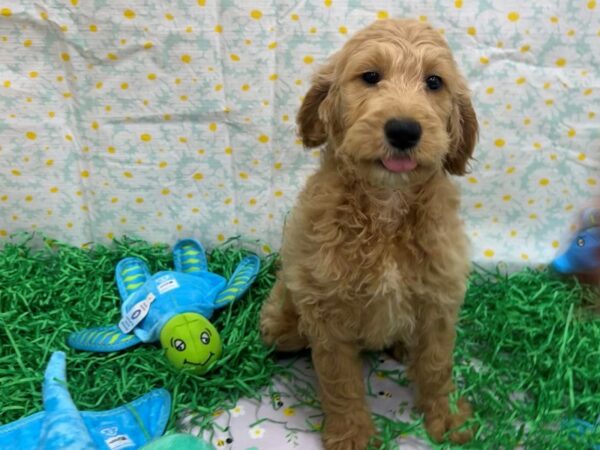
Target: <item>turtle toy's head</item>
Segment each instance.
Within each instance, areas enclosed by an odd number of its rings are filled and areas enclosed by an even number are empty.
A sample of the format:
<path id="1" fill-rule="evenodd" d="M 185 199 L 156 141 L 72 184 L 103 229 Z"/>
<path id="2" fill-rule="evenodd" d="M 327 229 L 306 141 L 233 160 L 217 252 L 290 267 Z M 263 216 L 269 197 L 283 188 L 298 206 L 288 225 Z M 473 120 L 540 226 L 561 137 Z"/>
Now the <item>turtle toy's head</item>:
<path id="1" fill-rule="evenodd" d="M 160 335 L 161 346 L 165 349 L 167 358 L 176 368 L 187 368 L 198 374 L 204 374 L 220 356 L 222 351 L 222 344 L 219 334 L 212 324 L 202 315 L 194 313 L 183 313 L 175 316 L 168 321 L 162 329 Z"/>

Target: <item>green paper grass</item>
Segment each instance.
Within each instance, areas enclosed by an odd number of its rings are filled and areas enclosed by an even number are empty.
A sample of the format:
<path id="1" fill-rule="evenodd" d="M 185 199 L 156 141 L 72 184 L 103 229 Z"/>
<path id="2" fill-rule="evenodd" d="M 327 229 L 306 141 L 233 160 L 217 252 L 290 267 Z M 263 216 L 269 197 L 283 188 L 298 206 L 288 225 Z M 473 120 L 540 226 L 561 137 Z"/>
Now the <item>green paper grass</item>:
<path id="1" fill-rule="evenodd" d="M 147 261 L 152 271 L 172 268 L 170 248 L 126 239 L 109 246 L 95 246 L 86 250 L 48 241 L 43 249 L 32 250 L 29 242 L 8 244 L 0 253 L 0 423 L 7 423 L 41 409 L 41 384 L 44 370 L 52 350 L 67 350 L 69 387 L 79 409 L 108 409 L 129 401 L 157 387 L 164 387 L 173 394 L 174 410 L 168 429 L 174 429 L 177 413 L 192 410 L 205 417 L 199 425 L 206 424 L 216 409 L 232 407 L 240 397 L 258 397 L 262 388 L 270 385 L 273 376 L 290 374 L 286 368 L 277 365 L 269 350 L 262 345 L 258 331 L 258 317 L 261 304 L 274 282 L 275 256 L 266 259 L 255 284 L 244 298 L 214 316 L 213 320 L 224 341 L 224 356 L 208 375 L 200 376 L 179 372 L 169 365 L 158 347 L 147 345 L 116 354 L 95 354 L 70 350 L 64 343 L 70 331 L 117 322 L 119 301 L 114 279 L 114 267 L 124 256 L 138 256 Z M 560 280 L 545 272 L 525 270 L 509 276 L 479 272 L 473 274 L 458 329 L 455 375 L 461 392 L 472 400 L 479 428 L 475 440 L 463 448 L 506 449 L 522 446 L 527 449 L 585 449 L 600 441 L 600 432 L 581 437 L 559 427 L 567 420 L 575 417 L 595 424 L 600 414 L 600 323 L 589 307 L 598 299 L 598 292 L 573 280 Z M 427 439 L 418 416 L 410 424 L 375 416 L 386 448 L 401 434 L 414 434 Z M 214 250 L 208 259 L 211 270 L 228 277 L 245 252 L 232 242 Z"/>
<path id="2" fill-rule="evenodd" d="M 578 436 L 566 426 L 561 429 L 560 425 L 576 417 L 595 425 L 600 418 L 600 320 L 592 311 L 600 296 L 598 290 L 579 284 L 573 279 L 560 279 L 548 272 L 527 269 L 508 276 L 480 272 L 472 275 L 458 330 L 455 373 L 464 394 L 472 399 L 479 424 L 478 442 L 485 442 L 487 448 L 515 448 L 518 444 L 527 449 L 587 449 L 592 444 L 600 444 L 600 426 L 593 435 Z"/>
<path id="3" fill-rule="evenodd" d="M 430 444 L 434 448 L 503 449 L 521 448 L 545 450 L 566 449 L 591 449 L 593 444 L 600 445 L 600 424 L 593 433 L 580 435 L 566 424 L 573 419 L 582 419 L 592 424 L 600 420 L 600 320 L 592 311 L 600 296 L 598 290 L 578 283 L 573 279 L 559 279 L 548 272 L 527 269 L 509 276 L 481 271 L 472 274 L 458 327 L 454 374 L 460 393 L 470 399 L 476 415 L 473 421 L 479 427 L 475 439 L 463 447 Z M 379 416 L 376 420 L 380 428 L 383 442 L 390 443 L 395 436 L 410 433 L 428 440 L 418 419 L 410 423 L 395 422 Z"/>
<path id="4" fill-rule="evenodd" d="M 213 316 L 212 320 L 223 340 L 223 355 L 210 372 L 202 376 L 181 372 L 171 367 L 157 345 L 142 345 L 124 352 L 105 354 L 80 352 L 67 348 L 65 341 L 70 332 L 99 325 L 118 323 L 120 301 L 114 279 L 114 270 L 118 261 L 127 256 L 138 256 L 147 262 L 152 272 L 172 269 L 172 256 L 168 247 L 151 245 L 141 241 L 125 240 L 115 242 L 113 246 L 95 246 L 87 250 L 45 240 L 45 248 L 33 251 L 28 243 L 8 244 L 0 253 L 0 423 L 4 424 L 40 410 L 43 373 L 52 351 L 57 350 L 67 351 L 67 374 L 70 392 L 80 410 L 103 410 L 118 406 L 148 392 L 153 388 L 164 387 L 172 393 L 174 409 L 168 428 L 173 429 L 178 412 L 192 410 L 208 417 L 219 408 L 234 404 L 240 397 L 257 397 L 261 388 L 269 384 L 273 376 L 284 371 L 270 356 L 271 351 L 263 346 L 258 331 L 258 320 L 261 304 L 274 282 L 274 257 L 263 259 L 261 270 L 255 283 L 243 298 Z M 209 259 L 210 270 L 228 277 L 246 252 L 232 242 L 213 250 Z"/>

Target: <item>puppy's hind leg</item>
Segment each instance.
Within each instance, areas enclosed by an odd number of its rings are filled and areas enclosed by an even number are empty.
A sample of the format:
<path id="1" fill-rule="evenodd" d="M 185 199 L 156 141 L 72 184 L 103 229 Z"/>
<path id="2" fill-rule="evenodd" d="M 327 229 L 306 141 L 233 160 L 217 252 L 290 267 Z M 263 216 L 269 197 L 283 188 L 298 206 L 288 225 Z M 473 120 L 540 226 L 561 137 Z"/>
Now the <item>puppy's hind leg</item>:
<path id="1" fill-rule="evenodd" d="M 290 352 L 305 349 L 308 345 L 307 339 L 299 333 L 298 326 L 298 315 L 292 302 L 291 293 L 285 286 L 279 276 L 269 296 L 262 307 L 260 322 L 261 335 L 264 342 L 269 346 L 274 345 L 278 351 Z"/>

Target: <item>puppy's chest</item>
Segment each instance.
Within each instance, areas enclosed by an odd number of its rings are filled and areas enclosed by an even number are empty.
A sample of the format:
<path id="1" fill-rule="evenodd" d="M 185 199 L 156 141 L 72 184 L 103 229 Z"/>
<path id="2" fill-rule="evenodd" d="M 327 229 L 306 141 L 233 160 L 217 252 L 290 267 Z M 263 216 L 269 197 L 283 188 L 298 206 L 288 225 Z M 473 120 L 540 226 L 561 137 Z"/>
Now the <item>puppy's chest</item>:
<path id="1" fill-rule="evenodd" d="M 345 293 L 346 301 L 350 303 L 350 308 L 346 307 L 343 312 L 348 330 L 362 347 L 370 349 L 382 349 L 399 340 L 405 340 L 413 331 L 416 318 L 413 302 L 415 295 L 414 286 L 418 284 L 418 255 L 407 249 L 399 249 L 392 245 L 381 247 L 381 251 L 356 259 L 352 258 L 347 259 L 348 268 L 352 267 L 351 276 L 346 279 Z"/>
<path id="2" fill-rule="evenodd" d="M 377 245 L 376 248 L 367 253 L 356 252 L 353 256 L 349 254 L 345 262 L 347 270 L 352 273 L 351 279 L 355 291 L 380 297 L 395 295 L 399 292 L 409 293 L 413 284 L 422 276 L 426 266 L 425 262 L 433 257 L 426 249 L 417 242 L 407 244 L 399 240 L 395 241 L 391 240 Z"/>
<path id="3" fill-rule="evenodd" d="M 390 346 L 398 340 L 406 340 L 413 333 L 416 315 L 413 303 L 414 294 L 411 284 L 415 282 L 410 271 L 402 271 L 395 260 L 391 259 L 382 261 L 382 269 L 377 277 L 373 280 L 373 284 L 369 286 L 357 309 L 360 314 L 360 326 L 358 334 L 358 340 L 361 345 L 366 348 L 379 350 Z"/>

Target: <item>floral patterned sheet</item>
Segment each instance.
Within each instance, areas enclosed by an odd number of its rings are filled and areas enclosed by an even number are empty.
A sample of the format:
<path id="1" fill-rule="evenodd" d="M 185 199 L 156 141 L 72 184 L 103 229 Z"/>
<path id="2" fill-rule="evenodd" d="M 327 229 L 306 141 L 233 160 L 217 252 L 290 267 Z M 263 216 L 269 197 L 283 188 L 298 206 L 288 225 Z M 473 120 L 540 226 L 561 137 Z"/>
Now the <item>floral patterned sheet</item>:
<path id="1" fill-rule="evenodd" d="M 319 152 L 303 151 L 294 131 L 294 117 L 313 71 L 353 33 L 373 20 L 401 16 L 428 22 L 446 36 L 470 83 L 482 130 L 472 174 L 460 180 L 463 190 L 463 214 L 473 245 L 473 261 L 492 266 L 502 261 L 512 267 L 548 263 L 568 238 L 575 211 L 600 187 L 600 4 L 595 0 L 563 0 L 527 2 L 512 0 L 133 0 L 0 0 L 0 242 L 21 231 L 36 231 L 77 245 L 128 235 L 153 241 L 174 242 L 180 237 L 195 236 L 211 247 L 236 234 L 261 242 L 257 249 L 265 254 L 278 249 L 283 221 L 304 181 L 317 165 Z M 223 430 L 213 437 L 219 448 L 318 448 L 319 410 L 295 404 L 298 384 L 280 379 L 280 407 L 267 391 L 261 402 L 245 400 L 217 420 Z M 376 392 L 370 399 L 375 410 L 394 418 L 409 412 L 410 390 L 371 374 Z M 315 386 L 311 372 L 306 373 L 303 386 Z"/>
<path id="2" fill-rule="evenodd" d="M 290 375 L 276 379 L 273 387 L 265 390 L 259 399 L 242 399 L 233 407 L 215 412 L 211 428 L 205 430 L 189 425 L 189 420 L 183 420 L 181 426 L 183 430 L 202 437 L 213 444 L 217 450 L 226 449 L 236 450 L 311 449 L 323 449 L 320 433 L 324 415 L 319 408 L 316 389 L 317 379 L 309 359 L 301 358 L 296 360 L 282 361 L 285 366 L 290 365 L 292 369 Z M 416 415 L 412 403 L 412 391 L 404 375 L 404 367 L 383 354 L 377 358 L 373 356 L 366 359 L 364 371 L 368 402 L 374 414 L 383 416 L 406 423 L 412 422 Z M 420 428 L 400 437 L 397 441 L 400 448 L 411 450 L 422 450 L 430 448 L 426 440 L 413 436 L 424 433 Z"/>
<path id="3" fill-rule="evenodd" d="M 510 0 L 252 0 L 39 0 L 1 0 L 0 9 L 0 242 L 16 232 L 36 230 L 74 244 L 107 240 L 127 234 L 154 241 L 173 242 L 184 236 L 198 237 L 210 247 L 236 234 L 261 241 L 260 250 L 267 252 L 278 249 L 283 221 L 304 181 L 317 165 L 318 152 L 303 151 L 294 131 L 293 120 L 311 75 L 327 56 L 341 46 L 352 33 L 375 19 L 400 16 L 428 22 L 445 34 L 471 84 L 482 130 L 472 174 L 460 180 L 464 193 L 463 212 L 473 244 L 473 260 L 486 264 L 546 264 L 565 242 L 574 213 L 599 185 L 600 143 L 600 7 L 595 0 L 564 0 L 529 2 Z"/>

